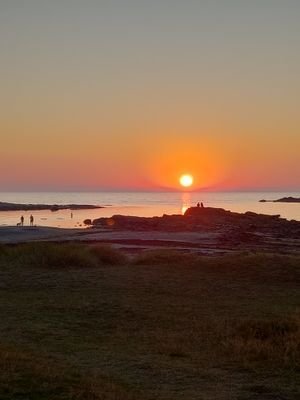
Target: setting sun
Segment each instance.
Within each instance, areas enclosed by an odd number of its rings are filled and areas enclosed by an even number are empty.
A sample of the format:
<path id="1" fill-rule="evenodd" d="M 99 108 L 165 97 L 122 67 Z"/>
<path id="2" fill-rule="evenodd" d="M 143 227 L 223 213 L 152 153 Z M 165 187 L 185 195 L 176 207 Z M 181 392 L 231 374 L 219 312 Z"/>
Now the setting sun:
<path id="1" fill-rule="evenodd" d="M 186 174 L 181 176 L 179 182 L 180 180 L 180 184 L 184 187 L 189 187 L 193 184 L 193 180 L 194 180 L 192 176 L 188 174 Z"/>

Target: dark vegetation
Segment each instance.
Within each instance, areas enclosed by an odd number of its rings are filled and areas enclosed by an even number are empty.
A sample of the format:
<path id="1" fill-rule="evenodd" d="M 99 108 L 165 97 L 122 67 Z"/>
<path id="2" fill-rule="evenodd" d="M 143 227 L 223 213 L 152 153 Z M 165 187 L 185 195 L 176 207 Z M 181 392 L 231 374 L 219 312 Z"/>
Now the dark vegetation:
<path id="1" fill-rule="evenodd" d="M 131 258 L 125 257 L 123 253 L 106 246 L 71 244 L 33 243 L 15 246 L 0 246 L 0 399 L 103 399 L 107 400 L 148 399 L 281 399 L 299 399 L 300 393 L 300 257 L 259 254 L 245 254 L 212 258 L 167 251 L 142 252 Z"/>

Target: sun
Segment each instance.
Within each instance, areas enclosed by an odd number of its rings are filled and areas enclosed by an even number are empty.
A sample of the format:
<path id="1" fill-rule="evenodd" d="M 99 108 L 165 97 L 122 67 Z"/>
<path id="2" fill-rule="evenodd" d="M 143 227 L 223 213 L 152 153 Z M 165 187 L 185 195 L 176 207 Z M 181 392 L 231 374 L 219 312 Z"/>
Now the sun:
<path id="1" fill-rule="evenodd" d="M 180 184 L 184 187 L 190 187 L 193 183 L 194 180 L 192 175 L 188 174 L 183 174 L 185 175 L 181 175 L 179 180 Z"/>

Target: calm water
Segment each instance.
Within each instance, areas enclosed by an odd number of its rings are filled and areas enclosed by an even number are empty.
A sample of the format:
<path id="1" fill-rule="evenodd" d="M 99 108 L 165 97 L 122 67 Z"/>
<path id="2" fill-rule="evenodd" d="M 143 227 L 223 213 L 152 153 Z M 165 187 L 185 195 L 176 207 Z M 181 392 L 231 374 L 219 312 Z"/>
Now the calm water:
<path id="1" fill-rule="evenodd" d="M 83 220 L 87 218 L 92 219 L 103 216 L 107 217 L 116 214 L 143 216 L 160 216 L 164 214 L 181 214 L 188 207 L 202 201 L 205 206 L 220 207 L 233 211 L 241 212 L 250 211 L 267 214 L 280 214 L 283 218 L 300 220 L 300 204 L 276 203 L 259 203 L 259 199 L 277 199 L 286 196 L 300 197 L 300 192 L 289 193 L 285 192 L 245 192 L 181 193 L 134 192 L 126 193 L 105 192 L 81 193 L 10 193 L 2 192 L 0 196 L 0 201 L 6 202 L 52 204 L 91 204 L 104 206 L 104 209 L 73 211 L 73 220 L 69 210 L 55 212 L 47 211 L 33 211 L 36 225 L 67 227 L 81 226 Z M 21 212 L 0 212 L 0 225 L 16 225 L 20 218 Z M 28 225 L 30 212 L 23 212 L 26 224 Z"/>

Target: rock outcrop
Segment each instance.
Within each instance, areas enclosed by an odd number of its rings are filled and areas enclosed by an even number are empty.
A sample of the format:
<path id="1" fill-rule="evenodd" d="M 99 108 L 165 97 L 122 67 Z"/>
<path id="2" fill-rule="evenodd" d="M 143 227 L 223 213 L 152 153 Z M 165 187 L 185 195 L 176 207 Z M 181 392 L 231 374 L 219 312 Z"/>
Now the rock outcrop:
<path id="1" fill-rule="evenodd" d="M 219 208 L 211 208 L 191 207 L 186 211 L 184 215 L 164 215 L 161 217 L 142 217 L 115 215 L 109 218 L 98 218 L 93 221 L 93 226 L 111 229 L 134 231 L 156 231 L 177 232 L 192 231 L 196 232 L 205 231 L 212 231 L 217 232 L 226 238 L 226 235 L 234 236 L 246 239 L 253 240 L 253 235 L 260 236 L 270 235 L 273 237 L 283 237 L 296 238 L 300 239 L 300 221 L 289 221 L 280 217 L 280 215 L 271 215 L 257 214 L 253 212 L 239 213 L 229 211 Z"/>

